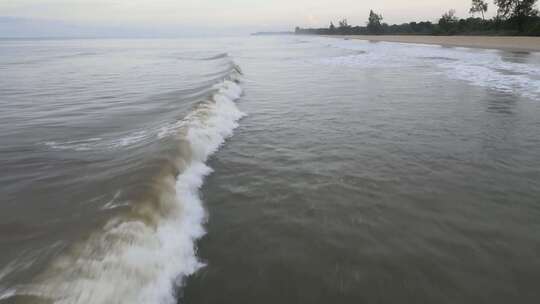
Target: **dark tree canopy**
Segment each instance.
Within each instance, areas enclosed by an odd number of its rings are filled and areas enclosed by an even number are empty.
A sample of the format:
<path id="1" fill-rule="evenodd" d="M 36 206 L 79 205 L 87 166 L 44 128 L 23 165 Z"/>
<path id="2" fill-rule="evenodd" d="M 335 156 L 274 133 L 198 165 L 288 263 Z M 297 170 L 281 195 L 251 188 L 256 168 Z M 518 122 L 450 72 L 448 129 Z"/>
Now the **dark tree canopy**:
<path id="1" fill-rule="evenodd" d="M 451 32 L 451 30 L 454 26 L 454 24 L 458 22 L 458 18 L 455 15 L 455 10 L 452 9 L 447 12 L 443 14 L 438 23 L 440 28 L 444 31 L 447 32 Z"/>
<path id="2" fill-rule="evenodd" d="M 495 0 L 495 3 L 498 7 L 498 12 L 500 16 L 508 18 L 517 17 L 537 16 L 538 12 L 535 8 L 535 4 L 538 0 Z"/>
<path id="3" fill-rule="evenodd" d="M 347 19 L 342 19 L 339 23 L 338 32 L 345 35 L 352 34 L 352 28 L 350 24 L 349 26 Z"/>
<path id="4" fill-rule="evenodd" d="M 455 11 L 456 10 L 452 9 L 443 14 L 440 20 L 442 20 L 446 22 L 453 22 L 457 21 L 457 17 L 455 15 Z"/>
<path id="5" fill-rule="evenodd" d="M 329 29 L 331 32 L 335 32 L 336 28 L 334 24 L 332 23 L 334 22 L 331 22 L 329 28 Z"/>
<path id="6" fill-rule="evenodd" d="M 370 10 L 369 18 L 368 21 L 367 28 L 370 33 L 378 34 L 382 32 L 382 26 L 381 21 L 383 20 L 382 15 L 376 13 L 372 10 Z"/>
<path id="7" fill-rule="evenodd" d="M 347 19 L 341 19 L 343 20 L 339 21 L 339 27 L 342 28 L 346 28 L 350 27 L 348 23 Z"/>
<path id="8" fill-rule="evenodd" d="M 369 17 L 365 26 L 351 26 L 346 19 L 342 19 L 336 26 L 334 22 L 330 22 L 330 26 L 326 28 L 297 28 L 295 32 L 299 34 L 340 35 L 383 35 L 387 34 L 398 35 L 453 35 L 457 34 L 464 35 L 511 35 L 540 36 L 540 17 L 535 7 L 537 0 L 494 0 L 499 12 L 498 16 L 485 20 L 484 15 L 488 7 L 486 0 L 472 0 L 471 13 L 482 13 L 482 18 L 471 17 L 459 19 L 455 14 L 455 10 L 451 10 L 443 14 L 437 24 L 429 21 L 390 24 L 382 23 L 383 17 L 370 9 Z"/>

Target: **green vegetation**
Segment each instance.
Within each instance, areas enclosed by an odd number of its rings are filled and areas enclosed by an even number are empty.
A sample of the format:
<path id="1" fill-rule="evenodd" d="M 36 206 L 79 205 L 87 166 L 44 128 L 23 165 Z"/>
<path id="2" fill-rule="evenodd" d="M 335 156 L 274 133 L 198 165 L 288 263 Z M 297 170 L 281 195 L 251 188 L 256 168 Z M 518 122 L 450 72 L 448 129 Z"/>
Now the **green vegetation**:
<path id="1" fill-rule="evenodd" d="M 377 14 L 372 10 L 370 10 L 370 12 L 367 26 L 367 30 L 372 33 L 379 34 L 383 33 L 384 31 L 383 26 L 381 23 L 382 19 L 383 21 L 382 15 L 378 14 Z"/>
<path id="2" fill-rule="evenodd" d="M 390 25 L 382 22 L 383 16 L 371 10 L 368 19 L 366 26 L 351 26 L 346 19 L 339 21 L 337 28 L 332 21 L 328 28 L 309 28 L 305 29 L 297 27 L 295 33 L 300 34 L 341 35 L 462 35 L 509 35 L 532 36 L 540 36 L 540 18 L 539 13 L 535 6 L 537 0 L 493 0 L 497 8 L 497 15 L 490 19 L 485 19 L 485 14 L 488 10 L 488 3 L 482 0 L 472 0 L 470 11 L 471 17 L 462 20 L 455 16 L 455 10 L 451 10 L 443 14 L 436 24 L 429 21 L 421 22 L 414 22 Z M 480 14 L 482 18 L 473 16 L 474 14 Z"/>

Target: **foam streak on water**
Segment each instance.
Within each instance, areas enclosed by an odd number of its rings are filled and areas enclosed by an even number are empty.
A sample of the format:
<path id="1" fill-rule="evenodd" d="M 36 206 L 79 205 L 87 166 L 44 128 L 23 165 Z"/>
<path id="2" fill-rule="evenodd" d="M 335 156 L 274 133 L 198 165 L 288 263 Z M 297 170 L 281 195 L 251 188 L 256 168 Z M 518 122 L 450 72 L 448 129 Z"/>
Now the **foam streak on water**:
<path id="1" fill-rule="evenodd" d="M 322 63 L 330 65 L 346 66 L 362 68 L 399 68 L 432 65 L 451 79 L 461 80 L 473 85 L 487 88 L 504 93 L 517 94 L 533 99 L 540 98 L 540 68 L 536 65 L 523 61 L 527 54 L 516 53 L 511 56 L 500 56 L 500 52 L 495 50 L 472 50 L 465 48 L 452 48 L 411 44 L 382 43 L 372 44 L 359 41 L 348 41 L 334 40 L 329 46 L 354 51 L 354 54 L 321 59 Z"/>
<path id="2" fill-rule="evenodd" d="M 204 265 L 196 257 L 195 241 L 205 234 L 203 225 L 207 216 L 198 193 L 205 177 L 213 171 L 204 163 L 209 156 L 219 149 L 227 137 L 231 136 L 238 125 L 237 121 L 244 115 L 236 106 L 234 101 L 240 97 L 242 91 L 237 78 L 239 76 L 235 70 L 231 77 L 215 87 L 216 93 L 208 100 L 200 103 L 181 123 L 177 135 L 178 144 L 188 150 L 187 156 L 178 157 L 175 164 L 180 173 L 177 177 L 172 174 L 165 174 L 159 181 L 160 192 L 157 201 L 139 202 L 129 216 L 118 217 L 109 221 L 102 231 L 94 233 L 88 240 L 78 245 L 67 254 L 57 259 L 47 271 L 34 284 L 17 288 L 17 294 L 31 295 L 52 300 L 56 303 L 175 303 L 175 287 L 181 285 L 185 277 L 195 272 Z"/>

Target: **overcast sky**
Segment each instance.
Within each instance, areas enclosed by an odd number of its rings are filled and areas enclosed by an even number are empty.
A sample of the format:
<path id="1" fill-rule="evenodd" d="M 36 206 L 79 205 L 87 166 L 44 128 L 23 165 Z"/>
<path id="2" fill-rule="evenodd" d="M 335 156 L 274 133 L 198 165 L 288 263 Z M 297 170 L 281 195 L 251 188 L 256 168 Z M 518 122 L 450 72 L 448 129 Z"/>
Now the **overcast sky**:
<path id="1" fill-rule="evenodd" d="M 399 23 L 411 21 L 429 20 L 436 21 L 444 11 L 455 9 L 459 17 L 467 17 L 471 0 L 384 0 L 372 1 L 350 0 L 0 0 L 0 16 L 9 16 L 56 20 L 88 24 L 98 24 L 104 26 L 149 26 L 153 27 L 178 26 L 214 28 L 231 27 L 250 27 L 254 29 L 273 29 L 277 30 L 290 29 L 297 25 L 302 26 L 325 26 L 332 20 L 348 18 L 350 24 L 365 24 L 370 8 L 382 14 L 386 23 Z M 489 1 L 491 14 L 495 11 L 494 5 Z"/>

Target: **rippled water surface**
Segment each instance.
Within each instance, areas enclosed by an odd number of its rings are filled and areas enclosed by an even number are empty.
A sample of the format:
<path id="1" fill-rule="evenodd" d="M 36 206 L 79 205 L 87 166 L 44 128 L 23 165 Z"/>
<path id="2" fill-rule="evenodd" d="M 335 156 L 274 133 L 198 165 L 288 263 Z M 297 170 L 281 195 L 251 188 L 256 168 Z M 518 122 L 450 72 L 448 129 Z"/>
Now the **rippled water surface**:
<path id="1" fill-rule="evenodd" d="M 157 40 L 0 40 L 0 257 L 0 303 L 473 303 L 538 303 L 540 299 L 540 138 L 540 56 L 536 54 L 291 36 L 211 39 Z"/>

